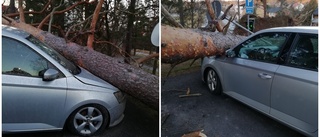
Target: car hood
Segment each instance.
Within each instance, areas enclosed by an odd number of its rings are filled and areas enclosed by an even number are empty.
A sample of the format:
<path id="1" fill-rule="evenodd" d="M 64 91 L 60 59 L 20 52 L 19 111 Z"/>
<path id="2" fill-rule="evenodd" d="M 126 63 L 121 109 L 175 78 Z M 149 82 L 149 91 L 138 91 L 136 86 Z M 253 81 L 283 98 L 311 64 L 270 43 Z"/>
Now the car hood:
<path id="1" fill-rule="evenodd" d="M 76 75 L 74 75 L 75 77 L 76 78 L 83 83 L 89 85 L 101 87 L 116 90 L 114 91 L 118 90 L 118 89 L 109 83 L 99 78 L 88 71 L 82 68 L 81 69 L 81 73 L 80 73 Z"/>

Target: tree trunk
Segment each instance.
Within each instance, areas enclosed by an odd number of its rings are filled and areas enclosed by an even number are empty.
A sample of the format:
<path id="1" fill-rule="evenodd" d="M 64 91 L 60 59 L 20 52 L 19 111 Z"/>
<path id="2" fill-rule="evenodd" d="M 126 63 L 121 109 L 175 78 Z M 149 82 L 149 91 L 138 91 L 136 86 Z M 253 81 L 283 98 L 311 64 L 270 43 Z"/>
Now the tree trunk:
<path id="1" fill-rule="evenodd" d="M 103 34 L 107 34 L 105 35 L 106 41 L 111 41 L 110 25 L 109 24 L 110 22 L 108 17 L 107 19 L 108 14 L 106 11 L 105 18 L 105 24 L 106 32 Z M 105 53 L 109 56 L 113 55 L 112 54 L 112 45 L 110 44 L 106 44 L 106 51 Z M 109 11 L 109 4 L 111 3 L 106 3 L 106 4 L 105 6 L 107 11 Z"/>
<path id="2" fill-rule="evenodd" d="M 135 6 L 136 0 L 131 0 L 129 8 L 129 12 L 130 12 L 128 15 L 128 21 L 126 38 L 126 42 L 125 46 L 126 44 L 125 50 L 127 54 L 124 56 L 126 57 L 125 60 L 126 63 L 130 64 L 130 58 L 132 47 L 132 38 L 133 28 L 133 24 L 135 20 Z"/>
<path id="3" fill-rule="evenodd" d="M 8 9 L 7 13 L 15 13 L 16 12 L 15 1 L 14 0 L 10 0 L 9 8 Z"/>
<path id="4" fill-rule="evenodd" d="M 178 3 L 179 7 L 178 5 L 179 10 L 180 24 L 183 26 L 185 26 L 184 15 L 184 4 L 182 0 L 178 0 Z"/>
<path id="5" fill-rule="evenodd" d="M 112 84 L 117 87 L 121 90 L 135 97 L 144 103 L 148 105 L 157 110 L 158 110 L 159 106 L 159 81 L 157 77 L 144 71 L 143 70 L 127 64 L 119 62 L 112 58 L 101 53 L 95 51 L 86 47 L 80 46 L 75 43 L 68 43 L 62 38 L 52 35 L 51 33 L 45 32 L 30 25 L 21 22 L 17 22 L 12 19 L 3 16 L 2 23 L 8 25 L 16 27 L 24 30 L 36 37 L 50 46 L 60 53 L 68 59 L 91 72 L 93 74 Z"/>
<path id="6" fill-rule="evenodd" d="M 161 39 L 161 63 L 177 64 L 191 59 L 201 58 L 207 56 L 219 55 L 224 54 L 225 50 L 235 46 L 246 37 L 242 36 L 232 35 L 224 35 L 219 32 L 205 32 L 200 30 L 194 29 L 185 29 L 175 28 L 168 26 L 161 26 L 161 34 L 162 32 Z"/>
<path id="7" fill-rule="evenodd" d="M 194 28 L 194 11 L 195 1 L 193 0 L 191 0 L 191 28 Z"/>
<path id="8" fill-rule="evenodd" d="M 264 14 L 264 18 L 268 17 L 267 16 L 267 4 L 266 0 L 262 0 L 263 2 Z"/>

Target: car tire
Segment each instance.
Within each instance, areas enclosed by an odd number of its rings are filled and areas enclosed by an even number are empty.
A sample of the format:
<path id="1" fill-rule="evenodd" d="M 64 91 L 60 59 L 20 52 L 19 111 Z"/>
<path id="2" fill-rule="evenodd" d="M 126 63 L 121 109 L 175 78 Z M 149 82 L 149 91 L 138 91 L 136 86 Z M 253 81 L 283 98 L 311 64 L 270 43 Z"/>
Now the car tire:
<path id="1" fill-rule="evenodd" d="M 95 135 L 101 133 L 101 131 L 105 129 L 108 123 L 109 119 L 109 114 L 107 110 L 103 107 L 99 105 L 87 105 L 79 108 L 73 112 L 70 116 L 68 120 L 68 127 L 71 132 L 78 135 L 83 136 L 90 136 Z"/>
<path id="2" fill-rule="evenodd" d="M 222 92 L 220 80 L 217 74 L 213 69 L 209 69 L 206 74 L 206 81 L 207 87 L 208 87 L 210 92 L 216 95 L 220 95 Z"/>

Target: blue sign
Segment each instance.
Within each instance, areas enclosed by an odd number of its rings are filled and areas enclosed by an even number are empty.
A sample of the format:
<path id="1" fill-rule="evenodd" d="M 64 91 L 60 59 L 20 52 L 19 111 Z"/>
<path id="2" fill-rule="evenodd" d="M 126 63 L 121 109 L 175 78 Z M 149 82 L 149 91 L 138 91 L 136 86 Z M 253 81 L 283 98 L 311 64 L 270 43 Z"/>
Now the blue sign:
<path id="1" fill-rule="evenodd" d="M 255 6 L 254 5 L 253 0 L 246 0 L 246 8 L 251 7 Z"/>
<path id="2" fill-rule="evenodd" d="M 254 8 L 252 7 L 246 7 L 246 14 L 253 14 L 254 12 Z"/>
<path id="3" fill-rule="evenodd" d="M 245 3 L 246 7 L 246 14 L 253 14 L 254 12 L 254 0 L 246 0 L 246 5 Z"/>

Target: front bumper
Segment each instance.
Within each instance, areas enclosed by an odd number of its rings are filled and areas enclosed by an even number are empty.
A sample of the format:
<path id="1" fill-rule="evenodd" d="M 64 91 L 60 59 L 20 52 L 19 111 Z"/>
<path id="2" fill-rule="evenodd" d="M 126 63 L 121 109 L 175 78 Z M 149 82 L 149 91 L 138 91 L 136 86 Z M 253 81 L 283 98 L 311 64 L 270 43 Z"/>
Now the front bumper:
<path id="1" fill-rule="evenodd" d="M 126 99 L 124 99 L 120 104 L 116 106 L 109 110 L 110 116 L 110 122 L 109 127 L 112 127 L 117 125 L 123 120 L 124 116 L 124 112 L 126 104 Z"/>

